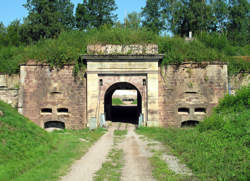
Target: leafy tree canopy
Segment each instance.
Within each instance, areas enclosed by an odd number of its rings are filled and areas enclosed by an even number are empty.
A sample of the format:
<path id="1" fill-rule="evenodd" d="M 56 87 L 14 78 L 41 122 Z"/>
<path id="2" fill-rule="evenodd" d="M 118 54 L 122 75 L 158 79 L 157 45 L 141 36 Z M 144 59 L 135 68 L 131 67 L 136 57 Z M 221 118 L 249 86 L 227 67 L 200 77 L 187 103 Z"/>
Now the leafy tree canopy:
<path id="1" fill-rule="evenodd" d="M 249 44 L 250 40 L 250 4 L 249 0 L 233 0 L 229 1 L 223 0 L 146 0 L 146 6 L 142 9 L 143 25 L 144 26 L 158 33 L 166 30 L 171 31 L 174 35 L 187 36 L 189 31 L 191 31 L 195 34 L 198 34 L 202 32 L 217 32 L 224 33 L 228 34 L 228 38 L 236 43 L 236 45 L 245 45 Z"/>
<path id="2" fill-rule="evenodd" d="M 114 0 L 84 0 L 82 4 L 78 4 L 75 17 L 76 17 L 76 25 L 78 29 L 83 30 L 88 28 L 99 27 L 105 24 L 114 24 L 117 18 L 117 15 L 113 13 L 117 8 L 117 7 Z"/>
<path id="3" fill-rule="evenodd" d="M 127 28 L 138 29 L 141 27 L 141 14 L 136 12 L 131 12 L 133 13 L 129 13 L 126 18 L 125 17 L 124 23 Z"/>
<path id="4" fill-rule="evenodd" d="M 27 0 L 27 3 L 23 6 L 28 10 L 29 14 L 26 21 L 27 21 L 27 26 L 26 32 L 32 39 L 36 41 L 40 39 L 41 38 L 51 38 L 57 36 L 61 31 L 71 29 L 74 27 L 74 22 L 73 11 L 74 5 L 69 1 L 71 0 Z"/>
<path id="5" fill-rule="evenodd" d="M 208 31 L 210 26 L 213 21 L 212 16 L 212 11 L 211 6 L 207 4 L 205 0 L 174 0 L 176 1 L 170 0 L 162 0 L 162 5 L 163 7 L 162 14 L 164 18 L 168 25 L 168 29 L 172 31 L 175 35 L 176 34 L 183 36 L 187 35 L 189 31 L 191 31 L 195 33 L 203 31 Z"/>
<path id="6" fill-rule="evenodd" d="M 229 38 L 231 39 L 235 42 L 237 42 L 241 45 L 250 44 L 250 4 L 249 0 L 233 0 L 229 1 L 229 11 L 228 26 Z"/>
<path id="7" fill-rule="evenodd" d="M 142 7 L 142 14 L 143 20 L 142 22 L 144 27 L 145 27 L 157 33 L 159 33 L 163 30 L 165 29 L 165 24 L 162 18 L 162 10 L 161 6 L 162 0 L 148 0 L 146 1 L 146 5 L 143 9 Z"/>

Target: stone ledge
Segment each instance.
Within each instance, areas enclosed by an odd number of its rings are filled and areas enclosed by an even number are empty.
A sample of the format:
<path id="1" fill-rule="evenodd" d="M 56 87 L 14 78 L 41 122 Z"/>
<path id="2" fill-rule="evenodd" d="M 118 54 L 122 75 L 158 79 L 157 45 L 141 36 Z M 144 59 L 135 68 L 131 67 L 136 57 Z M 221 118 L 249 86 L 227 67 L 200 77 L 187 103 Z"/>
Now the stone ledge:
<path id="1" fill-rule="evenodd" d="M 125 61 L 130 62 L 128 61 L 139 62 L 157 62 L 162 59 L 163 59 L 164 56 L 162 55 L 82 55 L 81 57 L 82 59 L 88 61 L 86 62 L 95 61 L 110 62 L 108 61 L 116 62 Z"/>
<path id="2" fill-rule="evenodd" d="M 187 65 L 227 65 L 227 62 L 217 61 L 206 61 L 198 62 L 190 61 L 186 61 L 179 64 L 177 63 L 171 63 L 167 65 L 174 65 L 176 66 L 185 65 L 189 64 Z"/>

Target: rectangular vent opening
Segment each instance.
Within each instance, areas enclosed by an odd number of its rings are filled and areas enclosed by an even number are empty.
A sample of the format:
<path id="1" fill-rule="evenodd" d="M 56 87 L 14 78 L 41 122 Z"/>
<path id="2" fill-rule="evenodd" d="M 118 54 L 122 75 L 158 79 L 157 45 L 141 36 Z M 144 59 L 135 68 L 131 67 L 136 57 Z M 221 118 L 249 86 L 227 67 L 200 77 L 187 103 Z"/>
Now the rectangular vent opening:
<path id="1" fill-rule="evenodd" d="M 188 91 L 184 93 L 188 94 L 197 94 L 197 92 L 193 91 Z"/>
<path id="2" fill-rule="evenodd" d="M 57 111 L 59 113 L 68 113 L 68 111 L 69 113 L 68 108 L 58 108 Z"/>
<path id="3" fill-rule="evenodd" d="M 198 114 L 205 114 L 206 112 L 206 108 L 195 108 L 195 113 Z"/>
<path id="4" fill-rule="evenodd" d="M 50 108 L 42 108 L 41 111 L 41 113 L 52 113 L 52 109 Z"/>
<path id="5" fill-rule="evenodd" d="M 61 94 L 61 92 L 56 91 L 52 91 L 54 92 L 51 92 L 51 94 Z"/>
<path id="6" fill-rule="evenodd" d="M 190 110 L 189 112 L 189 108 L 178 108 L 178 113 L 181 114 L 189 114 Z"/>

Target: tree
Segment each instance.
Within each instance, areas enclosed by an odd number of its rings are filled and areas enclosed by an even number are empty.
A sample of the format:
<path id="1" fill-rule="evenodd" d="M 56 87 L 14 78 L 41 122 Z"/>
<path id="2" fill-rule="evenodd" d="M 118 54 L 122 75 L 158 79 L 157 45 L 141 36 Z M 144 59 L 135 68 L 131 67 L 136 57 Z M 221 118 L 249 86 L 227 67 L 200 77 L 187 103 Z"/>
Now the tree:
<path id="1" fill-rule="evenodd" d="M 117 7 L 114 0 L 84 0 L 82 4 L 78 4 L 76 11 L 76 24 L 77 28 L 82 30 L 85 29 L 95 27 L 99 27 L 105 24 L 110 24 L 112 25 L 116 21 L 117 15 L 113 13 L 117 8 Z"/>
<path id="2" fill-rule="evenodd" d="M 0 21 L 0 46 L 19 46 L 23 44 L 24 44 L 23 41 L 22 30 L 23 24 L 21 24 L 20 20 L 13 20 L 6 28 Z"/>
<path id="3" fill-rule="evenodd" d="M 41 38 L 52 38 L 58 35 L 61 31 L 66 30 L 67 30 L 73 27 L 74 23 L 72 19 L 73 15 L 73 4 L 69 1 L 71 0 L 27 0 L 27 3 L 23 6 L 28 10 L 29 14 L 27 18 L 28 24 L 27 32 L 32 39 L 36 41 L 40 39 Z"/>
<path id="4" fill-rule="evenodd" d="M 212 17 L 212 10 L 211 6 L 207 4 L 208 3 L 204 0 L 162 0 L 163 14 L 163 18 L 165 19 L 168 29 L 172 31 L 175 35 L 176 34 L 183 36 L 187 35 L 189 31 L 196 33 L 203 31 L 209 31 L 213 18 Z"/>
<path id="5" fill-rule="evenodd" d="M 142 14 L 143 20 L 142 22 L 143 26 L 157 33 L 159 33 L 163 30 L 165 29 L 165 24 L 163 18 L 162 20 L 162 16 L 161 1 L 163 0 L 148 0 L 146 1 L 146 5 L 143 9 L 142 7 Z"/>
<path id="6" fill-rule="evenodd" d="M 19 20 L 15 20 L 10 23 L 10 24 L 7 28 L 7 33 L 8 45 L 17 46 L 18 46 L 22 44 L 22 39 L 20 31 L 21 31 L 21 24 Z"/>
<path id="7" fill-rule="evenodd" d="M 77 6 L 76 11 L 76 16 L 75 14 L 76 20 L 76 27 L 81 30 L 88 28 L 88 27 L 90 23 L 90 13 L 88 7 L 88 2 L 85 0 L 84 0 L 82 4 L 79 3 Z"/>
<path id="8" fill-rule="evenodd" d="M 211 2 L 212 12 L 213 16 L 213 20 L 210 29 L 211 27 L 211 31 L 216 32 L 214 31 L 221 32 L 225 32 L 227 27 L 229 12 L 228 7 L 228 3 L 224 0 L 215 0 Z"/>
<path id="9" fill-rule="evenodd" d="M 250 3 L 247 1 L 249 0 L 231 0 L 229 6 L 229 22 L 227 27 L 228 33 L 229 38 L 235 42 L 240 45 L 245 45 L 250 43 Z"/>
<path id="10" fill-rule="evenodd" d="M 8 41 L 6 37 L 7 33 L 7 31 L 3 23 L 1 21 L 0 24 L 0 47 L 3 46 L 7 46 L 8 45 Z"/>
<path id="11" fill-rule="evenodd" d="M 141 14 L 136 12 L 131 12 L 133 13 L 129 13 L 126 18 L 125 17 L 124 23 L 127 28 L 135 29 L 139 29 L 140 28 L 141 20 Z"/>
<path id="12" fill-rule="evenodd" d="M 72 4 L 70 0 L 58 0 L 57 7 L 57 9 L 59 13 L 59 22 L 61 22 L 61 23 L 64 27 L 64 29 L 69 30 L 73 29 L 75 26 L 75 18 L 73 14 L 74 9 L 74 5 Z"/>

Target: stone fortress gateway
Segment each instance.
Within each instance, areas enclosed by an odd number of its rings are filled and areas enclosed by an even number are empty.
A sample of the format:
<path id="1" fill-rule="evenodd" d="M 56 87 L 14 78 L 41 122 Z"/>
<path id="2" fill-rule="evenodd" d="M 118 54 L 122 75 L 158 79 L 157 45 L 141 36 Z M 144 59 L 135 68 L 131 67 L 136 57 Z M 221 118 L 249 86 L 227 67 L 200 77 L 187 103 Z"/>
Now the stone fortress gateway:
<path id="1" fill-rule="evenodd" d="M 87 127 L 91 121 L 95 120 L 98 127 L 104 114 L 107 120 L 112 120 L 117 109 L 112 104 L 112 96 L 115 90 L 136 90 L 138 101 L 136 108 L 132 110 L 124 110 L 134 115 L 132 119 L 137 123 L 140 115 L 143 116 L 145 126 L 179 127 L 191 124 L 195 124 L 202 120 L 228 91 L 228 80 L 227 65 L 220 62 L 208 63 L 209 62 L 197 63 L 193 63 L 189 62 L 178 65 L 161 66 L 161 61 L 164 55 L 159 55 L 157 45 L 88 45 L 88 55 L 82 55 L 81 58 L 87 65 L 85 75 L 73 77 L 73 65 L 66 65 L 60 70 L 52 69 L 47 65 L 37 63 L 30 61 L 26 64 L 20 66 L 20 75 L 14 79 L 19 81 L 19 85 L 15 90 L 5 83 L 14 78 L 4 75 L 0 75 L 0 98 L 10 103 L 14 106 L 18 107 L 18 111 L 33 121 L 42 128 L 57 127 L 72 129 L 78 129 Z"/>

